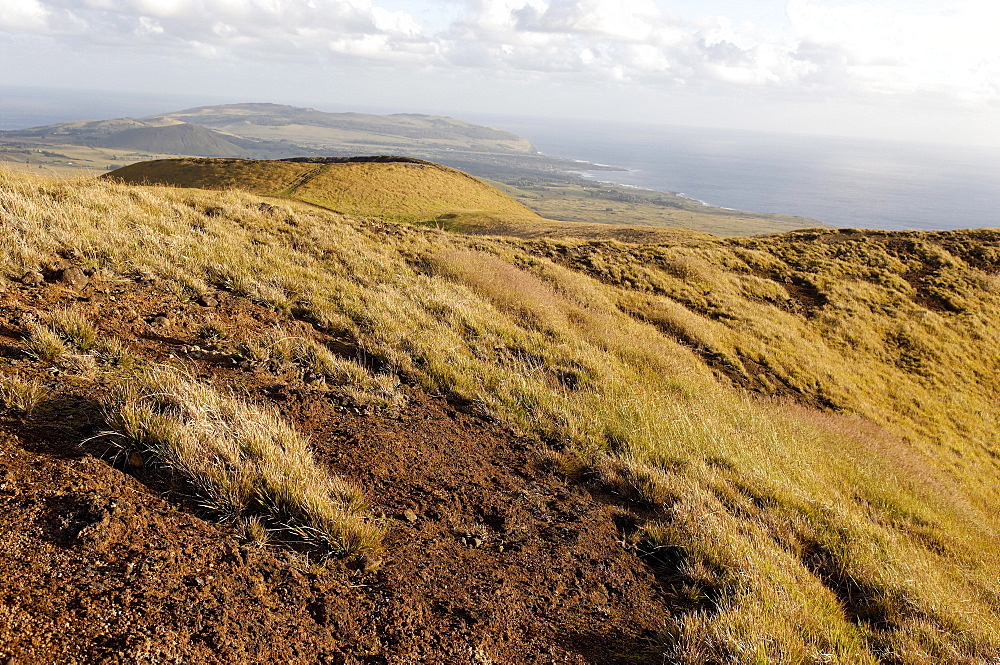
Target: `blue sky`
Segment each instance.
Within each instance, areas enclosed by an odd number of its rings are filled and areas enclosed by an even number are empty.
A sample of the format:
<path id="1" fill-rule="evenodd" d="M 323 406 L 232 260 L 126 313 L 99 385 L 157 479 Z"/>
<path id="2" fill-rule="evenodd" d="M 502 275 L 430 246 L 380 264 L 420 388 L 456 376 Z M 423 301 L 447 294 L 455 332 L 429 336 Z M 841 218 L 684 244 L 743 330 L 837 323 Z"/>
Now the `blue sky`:
<path id="1" fill-rule="evenodd" d="M 67 0 L 0 0 L 0 84 L 203 95 L 206 101 L 267 101 L 308 104 L 330 110 L 379 107 L 386 110 L 571 117 L 1000 145 L 1000 42 L 993 33 L 1000 22 L 1000 4 L 992 0 L 701 0 Z"/>

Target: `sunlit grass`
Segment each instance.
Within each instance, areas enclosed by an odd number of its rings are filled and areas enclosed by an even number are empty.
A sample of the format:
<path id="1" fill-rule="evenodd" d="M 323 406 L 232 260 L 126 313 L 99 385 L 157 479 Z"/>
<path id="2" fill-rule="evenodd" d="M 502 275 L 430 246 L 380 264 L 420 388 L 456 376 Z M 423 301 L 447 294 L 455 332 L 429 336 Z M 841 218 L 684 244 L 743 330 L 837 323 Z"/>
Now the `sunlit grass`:
<path id="1" fill-rule="evenodd" d="M 380 222 L 361 222 L 290 203 L 264 209 L 252 195 L 129 187 L 101 182 L 49 183 L 6 175 L 0 183 L 0 207 L 12 213 L 0 234 L 0 269 L 12 277 L 38 266 L 65 246 L 82 247 L 87 263 L 125 275 L 146 269 L 187 297 L 217 287 L 311 322 L 315 329 L 360 351 L 370 366 L 337 356 L 316 340 L 279 329 L 245 345 L 247 357 L 354 385 L 409 379 L 430 391 L 466 400 L 504 424 L 567 448 L 553 464 L 585 482 L 602 483 L 623 501 L 643 501 L 655 517 L 627 539 L 666 568 L 682 601 L 664 631 L 659 649 L 677 662 L 984 662 L 1000 650 L 997 536 L 998 452 L 995 435 L 1000 288 L 970 261 L 990 261 L 980 248 L 1000 247 L 1000 236 L 948 234 L 793 236 L 653 248 L 614 243 L 522 242 L 467 238 Z M 191 413 L 219 398 L 187 387 L 185 395 Z M 148 386 L 134 405 L 154 399 Z"/>
<path id="2" fill-rule="evenodd" d="M 188 378 L 172 369 L 146 370 L 135 379 L 117 388 L 105 404 L 105 415 L 114 432 L 108 439 L 125 449 L 149 456 L 187 480 L 206 507 L 232 519 L 259 525 L 247 533 L 259 534 L 261 525 L 300 540 L 316 543 L 336 554 L 350 554 L 379 546 L 381 531 L 367 516 L 367 504 L 361 492 L 347 481 L 327 473 L 314 462 L 308 442 L 271 410 L 244 402 Z"/>
<path id="3" fill-rule="evenodd" d="M 49 395 L 51 391 L 36 379 L 28 379 L 16 374 L 8 376 L 0 376 L 0 406 L 6 409 L 12 409 L 30 415 Z"/>

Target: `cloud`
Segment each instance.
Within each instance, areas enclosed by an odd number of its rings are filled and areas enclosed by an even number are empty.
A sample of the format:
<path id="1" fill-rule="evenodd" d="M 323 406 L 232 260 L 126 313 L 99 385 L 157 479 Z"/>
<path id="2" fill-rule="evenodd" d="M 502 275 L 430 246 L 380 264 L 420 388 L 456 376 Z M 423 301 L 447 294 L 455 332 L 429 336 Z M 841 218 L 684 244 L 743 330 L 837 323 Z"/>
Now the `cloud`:
<path id="1" fill-rule="evenodd" d="M 413 53 L 412 42 L 421 40 L 421 26 L 414 17 L 404 12 L 391 11 L 362 0 L 83 0 L 0 0 L 0 30 L 20 34 L 50 34 L 81 45 L 114 45 L 152 52 L 165 49 L 184 50 L 195 44 L 201 45 L 201 52 L 227 53 L 236 58 L 259 58 L 271 53 L 296 54 L 308 59 L 325 50 L 346 51 L 346 44 L 355 43 L 358 51 L 370 58 L 384 57 L 394 52 Z"/>
<path id="2" fill-rule="evenodd" d="M 889 94 L 916 94 L 933 93 L 975 101 L 996 101 L 1000 76 L 1000 43 L 994 35 L 1000 12 L 995 3 L 978 0 L 935 4 L 931 9 L 921 9 L 919 5 L 905 11 L 895 10 L 882 4 L 863 2 L 829 4 L 813 0 L 789 0 L 787 7 L 789 22 L 799 41 L 795 56 L 814 65 L 813 80 L 824 78 L 853 90 Z"/>
<path id="3" fill-rule="evenodd" d="M 946 3 L 908 3 L 820 0 L 787 0 L 787 24 L 764 29 L 749 22 L 736 22 L 724 17 L 681 16 L 662 9 L 667 3 L 643 0 L 415 0 L 407 13 L 378 5 L 379 0 L 0 0 L 0 31 L 16 36 L 41 35 L 71 43 L 75 48 L 112 47 L 242 61 L 292 57 L 319 65 L 351 67 L 365 61 L 444 70 L 477 70 L 487 75 L 551 77 L 583 83 L 603 80 L 664 89 L 725 90 L 748 88 L 833 96 L 870 95 L 940 95 L 979 103 L 1000 101 L 1000 41 L 992 34 L 998 15 L 994 0 L 964 0 Z M 448 7 L 448 19 L 441 22 L 441 7 Z"/>

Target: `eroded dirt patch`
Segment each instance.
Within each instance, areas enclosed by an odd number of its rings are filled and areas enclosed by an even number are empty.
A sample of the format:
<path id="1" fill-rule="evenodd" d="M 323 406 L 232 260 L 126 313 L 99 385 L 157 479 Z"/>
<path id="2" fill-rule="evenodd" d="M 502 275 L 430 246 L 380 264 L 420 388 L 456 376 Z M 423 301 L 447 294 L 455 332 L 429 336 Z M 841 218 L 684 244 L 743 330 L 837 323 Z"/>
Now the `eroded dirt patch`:
<path id="1" fill-rule="evenodd" d="M 76 289 L 59 284 L 13 285 L 0 294 L 0 372 L 39 380 L 52 392 L 32 415 L 0 411 L 0 612 L 0 657 L 15 663 L 289 662 L 294 663 L 640 663 L 649 637 L 660 628 L 666 601 L 649 567 L 624 545 L 614 521 L 622 509 L 594 499 L 585 489 L 544 471 L 535 462 L 543 446 L 407 385 L 405 406 L 389 411 L 353 409 L 335 391 L 235 364 L 216 354 L 184 355 L 205 322 L 251 334 L 283 320 L 272 311 L 220 293 L 217 307 L 204 307 L 146 283 L 110 280 Z M 98 434 L 102 426 L 97 400 L 109 389 L 108 380 L 53 369 L 20 353 L 22 323 L 41 312 L 69 305 L 87 314 L 103 333 L 122 337 L 145 362 L 177 362 L 202 380 L 278 406 L 284 416 L 311 438 L 320 461 L 362 485 L 389 530 L 383 551 L 366 557 L 320 564 L 307 552 L 245 543 L 229 525 L 216 523 L 161 470 L 109 458 Z"/>

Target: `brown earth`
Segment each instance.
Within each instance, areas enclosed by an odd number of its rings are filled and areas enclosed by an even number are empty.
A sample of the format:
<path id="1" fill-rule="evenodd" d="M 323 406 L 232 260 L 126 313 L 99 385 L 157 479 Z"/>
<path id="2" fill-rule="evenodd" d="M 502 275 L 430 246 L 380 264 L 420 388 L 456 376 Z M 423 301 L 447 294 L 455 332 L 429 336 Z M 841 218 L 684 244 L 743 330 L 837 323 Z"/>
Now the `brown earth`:
<path id="1" fill-rule="evenodd" d="M 654 660 L 650 645 L 672 600 L 663 580 L 626 543 L 634 518 L 626 502 L 559 478 L 537 462 L 546 450 L 539 441 L 519 437 L 463 407 L 405 385 L 406 405 L 394 411 L 354 408 L 335 389 L 240 366 L 223 353 L 189 352 L 199 327 L 209 322 L 223 329 L 250 334 L 277 322 L 299 326 L 320 340 L 322 333 L 222 292 L 215 308 L 187 302 L 143 276 L 68 284 L 54 271 L 38 286 L 11 283 L 0 287 L 0 374 L 39 378 L 53 393 L 30 415 L 0 411 L 0 663 L 628 663 Z M 277 405 L 284 416 L 312 439 L 318 459 L 363 487 L 389 530 L 382 551 L 364 557 L 319 562 L 313 552 L 279 544 L 262 546 L 246 542 L 231 525 L 214 521 L 166 471 L 110 455 L 98 402 L 114 381 L 100 371 L 57 370 L 30 358 L 21 350 L 24 325 L 40 313 L 69 305 L 89 315 L 102 333 L 121 337 L 147 362 L 169 362 L 216 386 Z"/>

